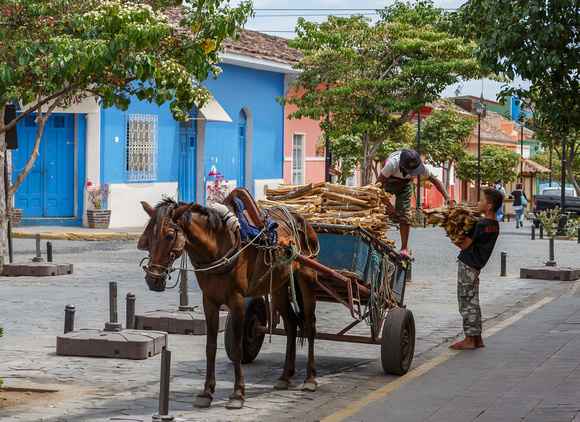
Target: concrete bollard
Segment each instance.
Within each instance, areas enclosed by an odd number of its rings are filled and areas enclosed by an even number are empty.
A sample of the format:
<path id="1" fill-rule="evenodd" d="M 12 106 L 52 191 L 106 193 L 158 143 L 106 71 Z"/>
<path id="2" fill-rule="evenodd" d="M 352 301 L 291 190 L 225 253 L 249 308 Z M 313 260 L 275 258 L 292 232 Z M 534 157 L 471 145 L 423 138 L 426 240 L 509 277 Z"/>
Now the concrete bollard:
<path id="1" fill-rule="evenodd" d="M 159 413 L 153 416 L 153 421 L 173 421 L 174 417 L 169 415 L 169 397 L 170 375 L 171 353 L 168 349 L 163 349 L 161 353 L 161 369 L 160 384 L 159 407 Z"/>
<path id="2" fill-rule="evenodd" d="M 505 251 L 502 251 L 500 255 L 501 257 L 501 267 L 500 276 L 507 276 L 506 267 L 506 261 L 507 255 Z"/>
<path id="3" fill-rule="evenodd" d="M 134 293 L 131 292 L 126 295 L 126 329 L 135 329 L 135 305 L 136 297 Z"/>
<path id="4" fill-rule="evenodd" d="M 117 282 L 109 282 L 109 293 L 110 317 L 110 321 L 105 323 L 105 327 L 104 331 L 122 331 L 122 324 L 118 322 L 117 301 Z"/>
<path id="5" fill-rule="evenodd" d="M 76 311 L 74 305 L 68 304 L 70 305 L 66 305 L 65 310 L 64 332 L 64 334 L 65 334 L 71 331 L 74 331 L 74 315 Z"/>
<path id="6" fill-rule="evenodd" d="M 47 262 L 52 262 L 53 258 L 53 253 L 52 244 L 51 242 L 47 242 Z"/>
<path id="7" fill-rule="evenodd" d="M 36 256 L 31 260 L 34 262 L 42 262 L 43 260 L 42 255 L 41 257 L 40 240 L 40 234 L 36 234 L 35 236 L 36 242 Z"/>

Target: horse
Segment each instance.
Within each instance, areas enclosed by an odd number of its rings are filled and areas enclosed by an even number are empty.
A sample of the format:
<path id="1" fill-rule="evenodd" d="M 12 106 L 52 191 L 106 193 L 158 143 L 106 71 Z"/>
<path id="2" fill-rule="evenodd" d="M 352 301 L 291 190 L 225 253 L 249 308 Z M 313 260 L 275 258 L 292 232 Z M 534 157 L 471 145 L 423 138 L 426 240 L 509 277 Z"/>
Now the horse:
<path id="1" fill-rule="evenodd" d="M 207 369 L 203 392 L 199 393 L 194 403 L 194 407 L 210 407 L 215 391 L 215 363 L 220 305 L 224 304 L 229 308 L 233 331 L 231 354 L 235 375 L 234 389 L 226 406 L 229 410 L 242 408 L 245 400 L 245 388 L 241 365 L 242 361 L 242 336 L 244 313 L 244 298 L 271 295 L 275 307 L 283 319 L 287 343 L 283 372 L 274 385 L 275 389 L 288 389 L 295 370 L 297 326 L 308 342 L 308 357 L 305 380 L 302 387 L 303 391 L 316 391 L 316 365 L 314 357 L 314 340 L 316 333 L 315 316 L 317 275 L 316 271 L 293 260 L 284 265 L 277 265 L 267 274 L 269 265 L 259 265 L 265 258 L 256 242 L 241 242 L 239 227 L 233 231 L 227 227 L 226 222 L 216 210 L 194 203 L 177 202 L 166 198 L 153 207 L 145 202 L 140 202 L 150 218 L 138 243 L 138 249 L 149 251 L 148 264 L 143 267 L 146 273 L 145 279 L 151 291 L 164 292 L 167 277 L 174 261 L 186 252 L 194 268 L 199 286 L 202 290 L 204 311 L 207 325 L 206 358 Z M 318 250 L 318 239 L 314 230 L 299 213 L 283 207 L 264 211 L 268 218 L 278 224 L 278 238 L 293 241 L 297 249 L 309 254 L 315 261 Z M 289 291 L 290 266 L 296 281 L 295 288 L 300 297 L 298 314 L 292 307 Z M 229 219 L 235 209 L 235 201 L 239 194 L 235 188 L 222 203 L 227 207 Z M 269 248 L 274 254 L 274 260 L 283 252 L 283 248 Z M 255 284 L 258 278 L 266 281 Z"/>

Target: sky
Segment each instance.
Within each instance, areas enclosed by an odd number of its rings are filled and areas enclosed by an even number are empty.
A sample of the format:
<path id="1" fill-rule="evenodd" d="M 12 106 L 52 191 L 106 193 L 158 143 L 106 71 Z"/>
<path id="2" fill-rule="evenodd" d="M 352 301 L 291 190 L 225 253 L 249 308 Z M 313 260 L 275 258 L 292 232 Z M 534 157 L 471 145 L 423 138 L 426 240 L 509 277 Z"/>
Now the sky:
<path id="1" fill-rule="evenodd" d="M 309 21 L 320 22 L 325 21 L 328 15 L 340 15 L 349 16 L 353 14 L 362 13 L 373 19 L 377 18 L 376 10 L 394 3 L 394 0 L 360 0 L 355 2 L 344 0 L 253 0 L 256 16 L 248 21 L 246 28 L 269 34 L 286 38 L 293 38 L 298 17 L 303 17 Z M 443 91 L 442 97 L 450 97 L 455 96 L 459 89 L 459 95 L 471 95 L 480 97 L 483 91 L 484 98 L 495 101 L 498 93 L 505 83 L 501 83 L 485 79 L 483 80 L 465 81 L 461 84 L 450 86 Z M 462 0 L 434 0 L 434 6 L 452 11 L 461 6 L 466 1 Z M 513 86 L 529 86 L 520 80 L 514 81 Z"/>

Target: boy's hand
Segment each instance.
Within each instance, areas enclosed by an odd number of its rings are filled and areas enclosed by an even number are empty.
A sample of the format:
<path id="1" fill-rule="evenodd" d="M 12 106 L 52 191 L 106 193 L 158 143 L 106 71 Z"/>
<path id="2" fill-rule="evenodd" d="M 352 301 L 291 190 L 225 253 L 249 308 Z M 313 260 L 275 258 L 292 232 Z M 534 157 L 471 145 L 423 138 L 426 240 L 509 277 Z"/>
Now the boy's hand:
<path id="1" fill-rule="evenodd" d="M 446 200 L 445 203 L 447 205 L 454 204 L 457 202 L 454 199 L 450 198 Z"/>

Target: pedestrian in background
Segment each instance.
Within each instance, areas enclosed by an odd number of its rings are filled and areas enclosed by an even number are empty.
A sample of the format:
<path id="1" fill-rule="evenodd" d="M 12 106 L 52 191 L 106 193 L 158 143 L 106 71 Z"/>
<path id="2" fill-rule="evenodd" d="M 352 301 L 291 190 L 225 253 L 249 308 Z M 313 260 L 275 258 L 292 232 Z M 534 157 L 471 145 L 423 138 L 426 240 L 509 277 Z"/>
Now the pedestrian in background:
<path id="1" fill-rule="evenodd" d="M 483 196 L 478 203 L 478 210 L 485 213 L 485 218 L 475 224 L 468 232 L 464 241 L 457 245 L 461 250 L 458 259 L 458 270 L 457 291 L 459 310 L 463 320 L 463 328 L 465 335 L 465 339 L 448 347 L 457 350 L 472 349 L 485 346 L 482 339 L 482 317 L 479 302 L 479 277 L 481 270 L 487 263 L 492 253 L 499 234 L 499 224 L 495 217 L 496 213 L 503 203 L 503 196 L 498 189 L 487 188 L 483 191 Z"/>
<path id="2" fill-rule="evenodd" d="M 495 186 L 495 189 L 499 190 L 501 193 L 503 198 L 506 196 L 506 192 L 504 187 L 504 183 L 502 179 L 499 179 L 494 182 Z M 501 222 L 504 216 L 504 209 L 503 200 L 500 208 L 497 212 L 495 217 L 498 222 Z"/>
<path id="3" fill-rule="evenodd" d="M 525 194 L 522 189 L 522 183 L 516 183 L 516 189 L 509 195 L 509 199 L 514 199 L 513 204 L 513 210 L 515 211 L 516 223 L 516 228 L 523 227 L 523 219 L 525 206 L 524 203 L 527 204 L 527 198 Z"/>

